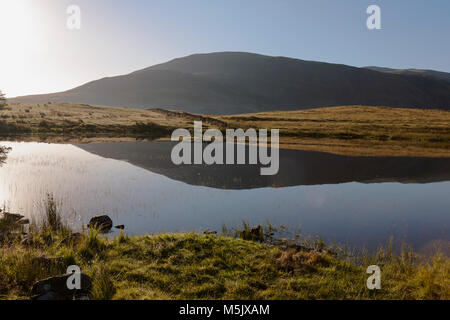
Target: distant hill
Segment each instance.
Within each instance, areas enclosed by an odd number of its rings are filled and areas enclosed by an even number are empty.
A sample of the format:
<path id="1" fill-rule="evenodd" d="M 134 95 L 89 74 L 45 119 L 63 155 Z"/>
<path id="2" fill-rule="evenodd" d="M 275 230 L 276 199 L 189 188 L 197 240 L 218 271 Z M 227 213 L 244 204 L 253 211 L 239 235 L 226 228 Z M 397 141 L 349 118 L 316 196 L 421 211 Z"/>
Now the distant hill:
<path id="1" fill-rule="evenodd" d="M 428 77 L 437 79 L 442 80 L 449 81 L 450 83 L 450 73 L 442 72 L 433 70 L 419 69 L 395 69 L 380 67 L 373 66 L 369 66 L 364 68 L 369 69 L 375 71 L 394 74 L 407 75 L 412 75 Z"/>
<path id="2" fill-rule="evenodd" d="M 292 110 L 326 106 L 345 105 L 372 105 L 398 107 L 431 108 L 450 109 L 450 83 L 438 78 L 407 74 L 398 74 L 342 65 L 308 61 L 282 57 L 273 57 L 241 52 L 220 52 L 222 53 L 198 54 L 173 60 L 125 75 L 97 80 L 67 91 L 53 94 L 38 95 L 15 98 L 9 102 L 35 103 L 52 102 L 68 102 L 140 108 L 156 108 L 177 109 L 196 113 L 227 114 L 277 110 Z"/>

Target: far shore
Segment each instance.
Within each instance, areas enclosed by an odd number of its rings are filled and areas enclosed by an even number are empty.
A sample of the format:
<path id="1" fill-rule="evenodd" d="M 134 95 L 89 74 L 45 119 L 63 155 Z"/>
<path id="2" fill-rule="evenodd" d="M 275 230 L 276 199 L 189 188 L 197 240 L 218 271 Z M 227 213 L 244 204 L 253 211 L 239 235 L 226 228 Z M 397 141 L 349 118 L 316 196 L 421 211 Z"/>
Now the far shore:
<path id="1" fill-rule="evenodd" d="M 450 157 L 450 111 L 358 106 L 346 106 L 319 108 L 296 111 L 279 111 L 225 116 L 192 114 L 180 111 L 171 111 L 160 109 L 151 109 L 147 110 L 66 103 L 44 103 L 40 104 L 12 104 L 0 111 L 0 140 L 59 143 L 78 143 L 161 140 L 168 140 L 176 128 L 193 129 L 193 121 L 202 121 L 204 130 L 214 128 L 221 130 L 242 128 L 269 129 L 280 129 L 280 148 L 317 151 L 353 156 L 399 156 L 422 157 Z"/>

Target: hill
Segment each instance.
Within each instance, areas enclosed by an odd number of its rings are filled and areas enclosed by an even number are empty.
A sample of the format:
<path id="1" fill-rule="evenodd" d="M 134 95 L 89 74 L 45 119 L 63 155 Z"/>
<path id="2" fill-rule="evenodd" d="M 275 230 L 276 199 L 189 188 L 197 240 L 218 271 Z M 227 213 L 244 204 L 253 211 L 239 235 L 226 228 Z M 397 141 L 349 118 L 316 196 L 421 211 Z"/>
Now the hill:
<path id="1" fill-rule="evenodd" d="M 198 54 L 173 60 L 125 75 L 97 80 L 67 91 L 58 93 L 22 97 L 11 99 L 12 103 L 68 102 L 126 107 L 178 109 L 190 112 L 212 114 L 230 114 L 280 110 L 294 110 L 326 106 L 347 105 L 359 105 L 419 108 L 450 109 L 450 83 L 441 79 L 417 75 L 380 72 L 367 69 L 335 64 L 307 61 L 282 57 L 273 57 L 241 52 L 220 52 L 222 53 Z"/>
<path id="2" fill-rule="evenodd" d="M 442 72 L 433 70 L 419 69 L 398 69 L 386 68 L 382 67 L 368 66 L 369 67 L 364 67 L 366 68 L 375 71 L 394 74 L 407 75 L 413 75 L 426 77 L 430 78 L 434 78 L 440 80 L 450 81 L 450 73 Z"/>

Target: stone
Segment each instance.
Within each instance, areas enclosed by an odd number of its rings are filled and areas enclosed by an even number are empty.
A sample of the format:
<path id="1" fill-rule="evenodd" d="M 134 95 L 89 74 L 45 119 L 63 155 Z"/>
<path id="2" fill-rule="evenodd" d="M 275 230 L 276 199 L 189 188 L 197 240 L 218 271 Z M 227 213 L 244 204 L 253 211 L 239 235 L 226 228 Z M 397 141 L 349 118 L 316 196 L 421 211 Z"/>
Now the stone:
<path id="1" fill-rule="evenodd" d="M 81 280 L 81 289 L 77 290 L 77 289 L 70 290 L 67 286 L 67 280 L 74 274 L 68 274 L 52 277 L 36 282 L 31 289 L 30 296 L 32 300 L 72 300 L 76 298 L 83 297 L 89 297 L 89 292 L 92 285 L 92 280 L 87 274 L 82 273 L 80 274 Z"/>
<path id="2" fill-rule="evenodd" d="M 67 300 L 66 297 L 61 295 L 56 292 L 52 291 L 47 291 L 49 292 L 44 293 L 41 295 L 36 295 L 34 298 L 32 297 L 33 300 L 42 301 L 60 301 Z"/>
<path id="3" fill-rule="evenodd" d="M 113 225 L 113 221 L 112 220 L 109 216 L 105 215 L 102 215 L 98 216 L 92 217 L 88 225 L 88 228 L 98 229 L 99 231 L 104 232 L 109 232 L 111 229 Z"/>
<path id="4" fill-rule="evenodd" d="M 204 231 L 204 234 L 210 235 L 217 234 L 217 231 L 207 229 L 207 230 Z"/>
<path id="5" fill-rule="evenodd" d="M 8 221 L 15 222 L 17 222 L 23 218 L 24 218 L 24 216 L 19 214 L 10 213 L 6 212 L 3 212 L 3 218 Z"/>
<path id="6" fill-rule="evenodd" d="M 72 233 L 72 234 L 68 236 L 60 242 L 60 245 L 67 245 L 76 246 L 82 241 L 83 237 L 84 236 L 80 233 Z"/>
<path id="7" fill-rule="evenodd" d="M 22 219 L 18 221 L 17 220 L 17 224 L 22 225 L 26 225 L 30 224 L 30 220 L 28 219 Z"/>
<path id="8" fill-rule="evenodd" d="M 260 235 L 262 231 L 262 227 L 259 225 L 257 226 L 255 226 L 251 228 L 250 233 L 253 235 L 258 236 Z"/>

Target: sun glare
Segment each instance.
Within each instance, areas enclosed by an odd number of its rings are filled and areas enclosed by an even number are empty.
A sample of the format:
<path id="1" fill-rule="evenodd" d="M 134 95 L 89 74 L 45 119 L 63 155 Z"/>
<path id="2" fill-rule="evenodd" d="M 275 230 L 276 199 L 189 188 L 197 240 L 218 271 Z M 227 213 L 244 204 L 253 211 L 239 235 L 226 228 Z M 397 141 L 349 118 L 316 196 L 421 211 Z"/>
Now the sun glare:
<path id="1" fill-rule="evenodd" d="M 31 33 L 30 23 L 32 18 L 30 1 L 24 0 L 2 0 L 0 3 L 0 28 L 4 42 L 10 47 L 19 45 L 25 41 L 29 40 Z"/>
<path id="2" fill-rule="evenodd" d="M 43 24 L 37 18 L 36 11 L 31 0 L 0 0 L 0 37 L 2 40 L 2 49 L 0 55 L 0 63 L 2 71 L 0 75 L 0 89 L 6 87 L 6 92 L 8 96 L 12 96 L 16 91 L 21 92 L 24 80 L 23 77 L 23 71 L 27 69 L 27 63 L 29 56 L 35 54 L 35 50 L 40 50 L 42 34 L 42 29 L 39 24 Z"/>

